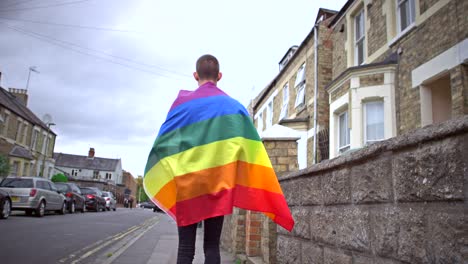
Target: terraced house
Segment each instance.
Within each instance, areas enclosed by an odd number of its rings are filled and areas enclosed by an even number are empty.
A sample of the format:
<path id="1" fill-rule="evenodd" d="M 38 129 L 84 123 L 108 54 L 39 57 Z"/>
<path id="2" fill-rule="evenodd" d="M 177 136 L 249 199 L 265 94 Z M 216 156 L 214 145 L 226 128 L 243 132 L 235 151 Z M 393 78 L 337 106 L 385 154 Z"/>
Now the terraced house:
<path id="1" fill-rule="evenodd" d="M 333 80 L 325 87 L 329 94 L 330 136 L 330 157 L 335 157 L 346 151 L 363 147 L 374 142 L 396 136 L 426 125 L 445 121 L 451 118 L 468 114 L 468 1 L 460 0 L 348 0 L 331 22 L 333 48 L 332 72 Z"/>
<path id="2" fill-rule="evenodd" d="M 55 161 L 53 158 L 53 152 L 55 144 L 56 134 L 31 111 L 27 106 L 28 97 L 27 90 L 21 89 L 10 89 L 7 91 L 0 87 L 0 154 L 7 156 L 9 160 L 11 168 L 10 173 L 11 176 L 40 176 L 43 172 L 43 177 L 50 178 Z"/>
<path id="3" fill-rule="evenodd" d="M 300 169 L 308 166 L 323 159 L 328 158 L 328 143 L 327 139 L 328 121 L 328 96 L 324 88 L 331 80 L 331 55 L 332 47 L 331 38 L 327 24 L 337 12 L 325 9 L 320 9 L 314 27 L 299 46 L 292 46 L 283 57 L 279 63 L 279 73 L 274 78 L 251 103 L 253 114 L 254 122 L 260 135 L 264 137 L 274 136 L 280 134 L 298 137 L 298 165 Z"/>

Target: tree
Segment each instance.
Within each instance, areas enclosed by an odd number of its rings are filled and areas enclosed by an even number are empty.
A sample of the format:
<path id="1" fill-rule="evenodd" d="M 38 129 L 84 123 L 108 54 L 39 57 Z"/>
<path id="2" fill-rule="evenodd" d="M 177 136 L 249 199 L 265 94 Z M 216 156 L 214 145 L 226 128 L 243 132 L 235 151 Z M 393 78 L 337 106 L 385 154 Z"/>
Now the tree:
<path id="1" fill-rule="evenodd" d="M 0 177 L 5 177 L 9 175 L 10 171 L 10 166 L 9 161 L 7 157 L 3 155 L 0 155 Z"/>
<path id="2" fill-rule="evenodd" d="M 60 173 L 53 175 L 53 177 L 51 179 L 52 182 L 67 182 L 68 180 L 68 179 L 64 174 Z"/>
<path id="3" fill-rule="evenodd" d="M 145 201 L 149 200 L 149 198 L 146 194 L 144 190 L 143 183 L 143 178 L 142 176 L 138 176 L 136 180 L 138 188 L 137 189 L 137 200 L 138 202 Z"/>

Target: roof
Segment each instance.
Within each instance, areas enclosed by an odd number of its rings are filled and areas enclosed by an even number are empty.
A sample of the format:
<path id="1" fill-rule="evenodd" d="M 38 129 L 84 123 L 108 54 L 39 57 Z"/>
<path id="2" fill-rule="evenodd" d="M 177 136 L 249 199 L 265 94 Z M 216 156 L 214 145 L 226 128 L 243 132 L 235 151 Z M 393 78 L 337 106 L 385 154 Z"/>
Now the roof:
<path id="1" fill-rule="evenodd" d="M 41 127 L 46 130 L 48 129 L 48 126 L 43 122 L 26 106 L 18 99 L 4 88 L 0 87 L 0 105 L 2 105 L 10 111 L 13 112 L 19 116 L 33 124 Z M 51 129 L 49 133 L 56 135 Z"/>
<path id="2" fill-rule="evenodd" d="M 255 112 L 255 110 L 258 106 L 258 105 L 267 95 L 270 89 L 275 85 L 278 80 L 286 70 L 288 66 L 287 64 L 285 67 L 280 70 L 280 71 L 275 77 L 259 94 L 256 98 L 254 98 L 252 109 L 253 108 Z M 298 55 L 302 49 L 306 46 L 307 41 L 309 41 L 315 33 L 315 26 L 314 26 L 299 46 L 293 55 L 291 56 L 290 61 L 294 60 Z M 320 8 L 318 12 L 318 16 L 325 14 L 323 13 L 327 13 L 332 16 L 336 14 L 338 12 L 336 11 Z M 285 56 L 288 54 L 287 52 Z"/>
<path id="3" fill-rule="evenodd" d="M 289 54 L 292 52 L 295 52 L 298 48 L 300 46 L 296 45 L 293 45 L 293 47 L 292 45 L 281 59 L 279 63 L 282 63 L 288 55 Z"/>
<path id="4" fill-rule="evenodd" d="M 81 169 L 97 170 L 104 171 L 115 171 L 121 159 L 113 159 L 96 157 L 92 158 L 88 158 L 88 156 L 84 156 L 71 154 L 59 153 L 54 153 L 55 166 L 61 167 L 65 167 Z"/>
<path id="5" fill-rule="evenodd" d="M 338 22 L 343 15 L 355 0 L 348 0 L 345 4 L 333 19 L 330 23 L 329 25 L 330 27 L 334 26 L 334 24 Z"/>
<path id="6" fill-rule="evenodd" d="M 26 149 L 20 146 L 16 145 L 15 145 L 9 153 L 10 156 L 18 157 L 33 160 L 34 158 L 29 150 Z"/>

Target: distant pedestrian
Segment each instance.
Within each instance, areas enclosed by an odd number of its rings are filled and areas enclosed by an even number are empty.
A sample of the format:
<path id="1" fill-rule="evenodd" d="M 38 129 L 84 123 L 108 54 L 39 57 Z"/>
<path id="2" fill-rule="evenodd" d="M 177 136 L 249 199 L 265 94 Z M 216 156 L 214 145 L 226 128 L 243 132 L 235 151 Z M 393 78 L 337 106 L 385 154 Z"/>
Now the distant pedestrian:
<path id="1" fill-rule="evenodd" d="M 129 201 L 129 206 L 131 210 L 133 206 L 133 203 L 134 201 L 132 196 L 130 196 Z"/>
<path id="2" fill-rule="evenodd" d="M 179 242 L 177 264 L 192 263 L 194 258 L 197 223 L 203 221 L 204 231 L 204 245 L 205 263 L 220 263 L 220 252 L 219 247 L 224 215 L 231 214 L 234 206 L 244 209 L 263 212 L 274 221 L 289 231 L 293 228 L 294 222 L 267 153 L 246 109 L 238 102 L 217 87 L 217 83 L 222 77 L 217 59 L 211 55 L 204 55 L 197 60 L 196 71 L 193 75 L 199 86 L 195 91 L 181 90 L 171 108 L 166 119 L 159 132 L 149 156 L 145 171 L 144 185 L 147 193 L 157 205 L 175 220 L 178 226 Z"/>

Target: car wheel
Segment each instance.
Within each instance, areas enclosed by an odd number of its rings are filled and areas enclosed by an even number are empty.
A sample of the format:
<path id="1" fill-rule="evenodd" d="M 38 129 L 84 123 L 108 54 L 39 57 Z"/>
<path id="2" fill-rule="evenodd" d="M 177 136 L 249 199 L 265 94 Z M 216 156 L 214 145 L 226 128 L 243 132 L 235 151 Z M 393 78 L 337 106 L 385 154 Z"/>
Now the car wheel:
<path id="1" fill-rule="evenodd" d="M 9 216 L 11 212 L 11 204 L 10 200 L 6 198 L 3 203 L 2 210 L 0 213 L 0 219 L 7 219 Z"/>
<path id="2" fill-rule="evenodd" d="M 116 211 L 116 207 L 115 208 L 114 206 L 113 211 Z"/>
<path id="3" fill-rule="evenodd" d="M 45 215 L 45 211 L 46 205 L 44 200 L 41 200 L 41 201 L 35 211 L 35 215 L 38 217 L 43 217 Z"/>
<path id="4" fill-rule="evenodd" d="M 75 202 L 73 202 L 70 204 L 69 213 L 71 213 L 71 214 L 75 213 L 76 209 Z"/>
<path id="5" fill-rule="evenodd" d="M 62 208 L 56 212 L 62 215 L 64 215 L 66 212 L 66 202 L 64 201 L 62 205 Z"/>

